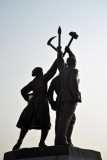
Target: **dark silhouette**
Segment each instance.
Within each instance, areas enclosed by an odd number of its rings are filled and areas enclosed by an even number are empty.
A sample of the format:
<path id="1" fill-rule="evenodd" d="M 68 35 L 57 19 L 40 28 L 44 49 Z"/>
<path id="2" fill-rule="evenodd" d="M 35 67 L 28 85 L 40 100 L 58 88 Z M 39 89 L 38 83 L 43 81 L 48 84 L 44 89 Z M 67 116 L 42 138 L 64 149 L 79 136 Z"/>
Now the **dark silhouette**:
<path id="1" fill-rule="evenodd" d="M 67 46 L 70 47 L 71 43 L 72 43 L 73 39 L 77 39 L 78 37 L 77 33 L 75 32 L 71 32 L 68 34 L 72 37 L 71 38 Z M 56 36 L 55 36 L 51 38 L 50 38 L 47 43 L 47 45 L 51 46 L 56 52 L 57 50 L 57 48 L 51 43 L 52 41 Z M 60 47 L 61 39 L 61 28 L 59 26 L 58 33 L 59 37 L 58 44 Z M 63 54 L 62 52 L 63 56 L 65 56 L 66 52 L 66 49 Z"/>
<path id="2" fill-rule="evenodd" d="M 51 82 L 48 92 L 48 96 L 49 102 L 51 106 L 52 109 L 56 111 L 56 116 L 55 129 L 55 133 L 57 133 L 57 126 L 60 116 L 63 111 L 63 103 L 61 103 L 60 90 L 60 75 L 59 75 L 55 77 Z M 70 122 L 67 134 L 67 141 L 70 145 L 74 146 L 73 145 L 71 141 L 71 137 L 73 129 L 75 122 L 76 118 L 74 113 L 73 116 Z M 55 102 L 53 97 L 54 95 L 54 90 L 57 95 L 56 100 Z"/>
<path id="3" fill-rule="evenodd" d="M 49 130 L 51 126 L 50 121 L 49 109 L 47 97 L 47 82 L 53 77 L 56 72 L 57 68 L 57 61 L 56 59 L 52 66 L 48 71 L 47 73 L 43 75 L 43 71 L 42 68 L 38 67 L 33 70 L 32 72 L 32 76 L 35 77 L 32 81 L 21 90 L 21 93 L 23 97 L 28 103 L 27 107 L 23 110 L 17 124 L 18 129 L 19 128 L 21 128 L 21 132 L 20 133 L 19 138 L 16 144 L 13 148 L 13 150 L 19 149 L 26 134 L 30 129 L 40 129 L 41 131 L 41 137 L 39 145 L 41 147 L 46 146 L 45 144 L 45 140 L 47 136 Z M 33 91 L 32 95 L 29 96 L 29 94 L 32 90 Z M 30 96 L 30 101 L 29 99 Z"/>
<path id="4" fill-rule="evenodd" d="M 76 63 L 76 59 L 74 55 L 70 50 L 68 46 L 67 48 L 66 46 L 65 51 L 66 52 L 69 54 L 69 58 L 67 60 L 67 66 L 65 65 L 60 45 L 59 45 L 58 49 L 57 60 L 58 67 L 60 74 L 60 92 L 59 96 L 61 97 L 61 102 L 63 105 L 63 109 L 61 113 L 58 121 L 56 134 L 55 141 L 55 145 L 68 145 L 67 139 L 67 135 L 70 124 L 71 121 L 75 111 L 77 104 L 77 102 L 81 102 L 81 95 L 78 88 L 79 79 L 78 76 L 78 71 L 79 70 L 75 69 Z"/>

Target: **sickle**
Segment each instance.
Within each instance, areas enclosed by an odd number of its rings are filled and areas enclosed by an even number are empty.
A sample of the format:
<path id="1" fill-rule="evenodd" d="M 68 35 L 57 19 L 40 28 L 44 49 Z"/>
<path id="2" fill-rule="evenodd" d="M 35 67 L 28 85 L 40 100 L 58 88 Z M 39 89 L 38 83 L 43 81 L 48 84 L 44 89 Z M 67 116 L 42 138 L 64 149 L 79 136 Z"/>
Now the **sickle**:
<path id="1" fill-rule="evenodd" d="M 47 43 L 47 45 L 50 45 L 56 52 L 57 50 L 51 43 L 51 41 L 57 36 L 53 36 L 55 37 L 50 38 Z"/>

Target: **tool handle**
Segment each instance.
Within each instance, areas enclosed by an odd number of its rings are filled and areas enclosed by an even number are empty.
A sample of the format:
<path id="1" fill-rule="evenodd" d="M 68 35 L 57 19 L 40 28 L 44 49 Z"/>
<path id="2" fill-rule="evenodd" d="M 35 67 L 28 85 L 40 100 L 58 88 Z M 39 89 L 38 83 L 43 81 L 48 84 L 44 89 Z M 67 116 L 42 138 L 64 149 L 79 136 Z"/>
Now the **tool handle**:
<path id="1" fill-rule="evenodd" d="M 57 47 L 56 49 L 51 43 L 50 46 L 56 51 L 57 51 Z"/>
<path id="2" fill-rule="evenodd" d="M 67 46 L 69 47 L 71 44 L 73 40 L 73 37 L 72 37 L 69 42 Z M 64 51 L 63 56 L 64 57 L 66 53 L 66 51 Z"/>
<path id="3" fill-rule="evenodd" d="M 73 37 L 72 37 L 68 44 L 68 48 L 70 46 L 73 40 Z"/>

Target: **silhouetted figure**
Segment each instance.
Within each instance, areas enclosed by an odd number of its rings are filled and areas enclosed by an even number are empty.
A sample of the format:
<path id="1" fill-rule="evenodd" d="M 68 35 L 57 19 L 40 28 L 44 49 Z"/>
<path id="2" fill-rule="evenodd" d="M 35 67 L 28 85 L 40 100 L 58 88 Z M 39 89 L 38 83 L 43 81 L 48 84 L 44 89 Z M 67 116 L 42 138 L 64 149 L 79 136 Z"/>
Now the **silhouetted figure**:
<path id="1" fill-rule="evenodd" d="M 51 82 L 48 92 L 48 96 L 49 102 L 51 106 L 52 109 L 56 111 L 56 116 L 55 129 L 55 133 L 57 133 L 57 127 L 58 127 L 57 125 L 62 112 L 63 112 L 63 103 L 61 103 L 60 90 L 60 75 L 59 75 L 55 77 Z M 73 116 L 70 122 L 67 134 L 67 141 L 70 145 L 74 146 L 73 145 L 71 141 L 71 137 L 73 129 L 76 119 L 75 114 L 73 114 Z M 54 95 L 54 90 L 57 95 L 56 100 L 55 102 L 53 97 Z"/>
<path id="2" fill-rule="evenodd" d="M 57 58 L 58 67 L 60 74 L 60 92 L 61 102 L 63 105 L 63 109 L 60 115 L 59 120 L 57 126 L 57 130 L 55 140 L 55 145 L 68 145 L 67 138 L 68 129 L 72 118 L 74 114 L 77 104 L 77 102 L 81 102 L 81 98 L 80 93 L 78 87 L 79 79 L 78 75 L 78 71 L 79 70 L 75 69 L 76 63 L 76 59 L 74 55 L 67 46 L 66 48 L 66 52 L 68 52 L 69 56 L 69 58 L 67 60 L 67 66 L 65 65 L 62 53 L 60 47 L 58 47 L 58 51 Z"/>
<path id="3" fill-rule="evenodd" d="M 41 137 L 39 145 L 39 147 L 41 147 L 45 146 L 45 140 L 46 138 L 51 125 L 50 122 L 49 108 L 48 104 L 47 95 L 47 82 L 53 77 L 56 72 L 57 68 L 57 61 L 56 59 L 52 66 L 48 71 L 47 73 L 43 75 L 43 71 L 42 68 L 38 67 L 33 70 L 32 72 L 32 76 L 35 77 L 32 81 L 21 90 L 21 93 L 23 97 L 28 103 L 27 107 L 23 110 L 17 124 L 18 129 L 19 128 L 21 128 L 21 132 L 20 133 L 19 138 L 16 144 L 13 148 L 13 150 L 19 149 L 26 134 L 30 129 L 37 129 L 41 130 Z M 32 99 L 31 97 L 29 101 L 29 94 L 32 90 L 33 92 L 33 94 Z"/>

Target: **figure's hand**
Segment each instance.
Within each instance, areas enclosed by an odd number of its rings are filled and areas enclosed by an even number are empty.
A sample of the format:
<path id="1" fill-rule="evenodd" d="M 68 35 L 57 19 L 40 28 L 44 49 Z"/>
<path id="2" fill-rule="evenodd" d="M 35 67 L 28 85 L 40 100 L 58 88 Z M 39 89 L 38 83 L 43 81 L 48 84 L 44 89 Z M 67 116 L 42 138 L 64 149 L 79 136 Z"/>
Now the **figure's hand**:
<path id="1" fill-rule="evenodd" d="M 63 47 L 59 46 L 57 47 L 57 51 L 61 51 L 61 48 Z"/>
<path id="2" fill-rule="evenodd" d="M 81 97 L 81 93 L 79 92 L 74 94 L 73 93 L 73 98 L 74 102 L 80 102 L 81 103 L 82 102 Z"/>
<path id="3" fill-rule="evenodd" d="M 65 48 L 65 52 L 69 53 L 70 52 L 72 51 L 70 49 L 67 45 Z"/>

